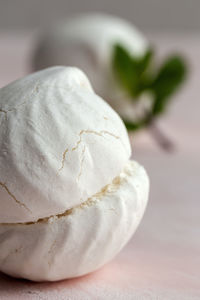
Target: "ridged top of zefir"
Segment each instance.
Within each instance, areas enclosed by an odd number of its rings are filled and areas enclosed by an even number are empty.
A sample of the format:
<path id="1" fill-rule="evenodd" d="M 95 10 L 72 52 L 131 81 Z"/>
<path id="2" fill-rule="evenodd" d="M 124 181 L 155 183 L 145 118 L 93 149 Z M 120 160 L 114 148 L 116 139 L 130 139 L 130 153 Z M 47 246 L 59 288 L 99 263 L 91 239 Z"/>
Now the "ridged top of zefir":
<path id="1" fill-rule="evenodd" d="M 0 223 L 11 223 L 35 221 L 42 218 L 62 213 L 66 210 L 82 203 L 99 191 L 121 172 L 131 155 L 130 145 L 125 127 L 119 116 L 110 106 L 94 93 L 86 76 L 79 69 L 70 67 L 53 67 L 27 76 L 8 85 L 0 90 L 0 218 Z"/>

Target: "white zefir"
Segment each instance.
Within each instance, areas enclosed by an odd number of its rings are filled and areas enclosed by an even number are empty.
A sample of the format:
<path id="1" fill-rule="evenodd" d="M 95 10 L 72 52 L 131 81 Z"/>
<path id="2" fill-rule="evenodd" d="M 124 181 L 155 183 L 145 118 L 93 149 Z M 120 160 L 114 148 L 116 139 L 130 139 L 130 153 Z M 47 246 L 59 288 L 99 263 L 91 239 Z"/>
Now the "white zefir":
<path id="1" fill-rule="evenodd" d="M 8 85 L 0 90 L 0 213 L 0 223 L 8 223 L 36 221 L 41 218 L 62 213 L 66 210 L 82 203 L 98 191 L 120 173 L 131 155 L 131 150 L 126 130 L 120 118 L 110 106 L 94 93 L 88 80 L 82 72 L 76 68 L 54 67 L 28 76 Z"/>
<path id="2" fill-rule="evenodd" d="M 147 203 L 149 190 L 149 180 L 144 168 L 130 159 L 131 150 L 126 130 L 121 120 L 111 107 L 94 93 L 86 76 L 78 69 L 70 67 L 54 67 L 36 73 L 14 82 L 0 90 L 0 270 L 12 276 L 25 278 L 36 281 L 52 281 L 79 276 L 95 270 L 113 258 L 128 241 L 136 229 L 142 217 Z"/>
<path id="3" fill-rule="evenodd" d="M 97 269 L 109 261 L 122 249 L 132 236 L 141 220 L 147 203 L 149 187 L 148 177 L 143 167 L 133 161 L 129 161 L 122 172 L 114 180 L 98 193 L 90 198 L 83 204 L 65 212 L 64 214 L 40 220 L 34 223 L 14 224 L 0 224 L 0 270 L 15 277 L 20 277 L 36 281 L 52 281 L 84 275 Z"/>
<path id="4" fill-rule="evenodd" d="M 113 108 L 119 112 L 125 118 L 136 121 L 141 119 L 145 113 L 151 109 L 152 101 L 152 94 L 146 92 L 141 95 L 140 101 L 133 102 L 117 81 L 113 73 L 112 64 L 114 45 L 119 44 L 123 46 L 132 55 L 137 58 L 141 57 L 145 54 L 149 47 L 149 42 L 139 30 L 131 23 L 118 17 L 110 15 L 97 13 L 92 13 L 88 14 L 81 14 L 75 15 L 67 19 L 63 23 L 53 26 L 45 33 L 41 37 L 34 55 L 34 60 L 33 65 L 34 71 L 55 65 L 73 65 L 80 68 L 86 73 L 94 88 L 95 92 L 111 104 Z"/>

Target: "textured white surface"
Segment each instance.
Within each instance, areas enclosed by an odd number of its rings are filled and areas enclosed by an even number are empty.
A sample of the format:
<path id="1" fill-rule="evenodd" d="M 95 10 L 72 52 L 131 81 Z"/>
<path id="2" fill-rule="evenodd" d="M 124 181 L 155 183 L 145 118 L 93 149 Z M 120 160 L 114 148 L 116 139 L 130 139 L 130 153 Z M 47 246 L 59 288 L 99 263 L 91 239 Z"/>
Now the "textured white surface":
<path id="1" fill-rule="evenodd" d="M 110 106 L 94 93 L 85 75 L 79 70 L 75 68 L 59 67 L 54 67 L 35 73 L 8 85 L 0 90 L 0 175 L 0 223 L 29 222 L 61 213 L 81 203 L 99 191 L 122 171 L 131 154 L 130 145 L 125 127 L 119 117 Z"/>
<path id="2" fill-rule="evenodd" d="M 168 115 L 162 120 L 161 125 L 163 129 L 176 143 L 176 152 L 171 154 L 162 153 L 145 131 L 134 138 L 134 157 L 144 164 L 151 178 L 151 184 L 150 199 L 144 219 L 134 237 L 116 259 L 98 271 L 86 276 L 72 280 L 68 280 L 60 282 L 38 284 L 13 279 L 3 275 L 0 276 L 0 299 L 5 300 L 52 300 L 100 300 L 104 299 L 117 300 L 200 300 L 200 220 L 199 215 L 200 207 L 199 194 L 200 196 L 199 178 L 200 162 L 199 158 L 200 148 L 200 141 L 199 137 L 200 125 L 199 113 L 200 109 L 199 93 L 200 61 L 199 57 L 200 49 L 200 37 L 169 35 L 154 35 L 150 36 L 156 44 L 159 52 L 162 56 L 172 50 L 180 50 L 187 56 L 190 66 L 190 75 L 186 85 L 181 93 L 177 95 Z M 0 35 L 0 85 L 2 86 L 11 81 L 26 74 L 31 61 L 31 47 L 33 43 L 32 34 Z"/>
<path id="3" fill-rule="evenodd" d="M 119 176 L 114 179 L 112 183 L 108 185 L 100 192 L 90 198 L 83 204 L 69 211 L 62 215 L 53 217 L 31 224 L 0 224 L 0 270 L 11 275 L 37 281 L 49 281 L 58 280 L 75 277 L 88 273 L 97 269 L 113 258 L 122 248 L 127 242 L 136 229 L 143 215 L 148 200 L 149 184 L 148 178 L 144 169 L 135 162 L 130 161 Z"/>

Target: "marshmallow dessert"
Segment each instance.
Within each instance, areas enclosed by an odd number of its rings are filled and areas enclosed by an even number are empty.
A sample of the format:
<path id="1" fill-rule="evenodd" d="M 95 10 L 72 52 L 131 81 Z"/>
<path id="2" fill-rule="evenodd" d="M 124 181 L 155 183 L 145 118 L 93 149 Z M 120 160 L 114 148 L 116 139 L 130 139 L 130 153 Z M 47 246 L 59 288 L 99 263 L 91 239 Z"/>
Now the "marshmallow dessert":
<path id="1" fill-rule="evenodd" d="M 15 277 L 20 277 L 35 281 L 53 281 L 80 276 L 96 270 L 114 257 L 131 238 L 142 218 L 147 203 L 149 190 L 149 180 L 144 168 L 134 161 L 130 160 L 131 154 L 131 148 L 126 129 L 118 114 L 103 100 L 95 94 L 88 79 L 82 71 L 73 67 L 53 67 L 32 74 L 16 81 L 0 89 L 0 271 Z"/>
<path id="2" fill-rule="evenodd" d="M 141 96 L 141 100 L 133 102 L 127 94 L 121 87 L 113 74 L 112 64 L 114 45 L 119 44 L 126 48 L 128 52 L 136 58 L 141 58 L 150 47 L 149 42 L 145 36 L 131 23 L 126 20 L 108 14 L 92 13 L 86 14 L 79 14 L 71 16 L 61 23 L 53 26 L 40 37 L 33 59 L 33 67 L 34 71 L 55 65 L 73 65 L 83 70 L 91 80 L 92 85 L 97 93 L 107 101 L 122 116 L 129 119 L 136 120 L 141 119 L 145 113 L 151 109 L 153 95 L 149 92 L 144 92 Z"/>

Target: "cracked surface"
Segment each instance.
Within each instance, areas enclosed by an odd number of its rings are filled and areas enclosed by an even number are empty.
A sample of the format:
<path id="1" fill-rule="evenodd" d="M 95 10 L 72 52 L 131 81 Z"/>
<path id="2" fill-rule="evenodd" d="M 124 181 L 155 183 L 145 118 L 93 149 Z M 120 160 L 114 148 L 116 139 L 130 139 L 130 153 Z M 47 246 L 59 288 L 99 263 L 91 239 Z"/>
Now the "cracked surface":
<path id="1" fill-rule="evenodd" d="M 79 134 L 79 138 L 80 137 L 76 145 L 74 145 L 76 146 L 72 148 L 72 151 L 76 150 L 81 142 L 82 142 L 82 135 L 85 134 L 93 134 L 103 137 L 104 133 L 105 134 L 109 135 L 117 139 L 120 139 L 120 137 L 108 131 L 104 130 L 102 130 L 98 132 L 99 131 L 89 130 L 81 130 Z"/>
<path id="2" fill-rule="evenodd" d="M 148 178 L 144 169 L 135 162 L 129 161 L 122 172 L 113 181 L 98 192 L 81 205 L 77 206 L 61 215 L 56 215 L 31 224 L 1 224 L 0 229 L 0 270 L 8 274 L 37 281 L 52 280 L 58 280 L 82 275 L 96 269 L 114 257 L 127 242 L 137 227 L 142 217 L 147 202 L 148 192 Z M 20 245 L 24 248 L 19 249 Z"/>
<path id="3" fill-rule="evenodd" d="M 115 138 L 120 140 L 120 137 L 115 135 L 112 133 L 108 131 L 104 130 L 98 132 L 93 130 L 81 130 L 79 134 L 79 139 L 74 147 L 72 147 L 71 151 L 73 151 L 77 150 L 79 146 L 82 142 L 82 135 L 85 134 L 93 134 L 102 137 L 107 134 Z M 64 167 L 66 156 L 66 155 L 69 150 L 68 147 L 63 153 L 62 165 L 61 166 L 59 169 L 60 172 Z M 82 156 L 81 163 L 81 167 L 83 162 L 83 158 Z M 85 151 L 85 147 L 83 152 L 82 150 L 82 155 L 83 155 Z M 80 178 L 80 175 L 78 175 L 78 178 Z"/>
<path id="4" fill-rule="evenodd" d="M 7 120 L 7 111 L 0 109 L 0 113 L 3 113 L 5 117 L 5 120 Z"/>
<path id="5" fill-rule="evenodd" d="M 31 210 L 23 203 L 16 199 L 16 197 L 12 194 L 8 188 L 5 183 L 0 182 L 0 186 L 4 189 L 6 190 L 6 191 L 13 200 L 19 205 L 23 207 L 30 213 L 31 213 Z"/>
<path id="6" fill-rule="evenodd" d="M 66 155 L 69 150 L 68 147 L 63 153 L 62 163 L 61 166 L 58 171 L 61 171 L 64 167 L 65 159 Z"/>
<path id="7" fill-rule="evenodd" d="M 1 108 L 0 107 L 0 112 L 5 113 L 7 117 L 7 113 L 15 111 L 19 108 L 27 103 L 27 101 L 25 101 L 23 102 L 16 106 L 16 107 L 5 110 Z M 34 88 L 31 92 L 29 96 L 31 99 L 31 97 L 36 95 L 39 91 L 39 87 L 40 85 L 41 84 L 37 83 Z"/>
<path id="8" fill-rule="evenodd" d="M 0 162 L 1 176 L 0 181 L 7 184 L 14 196 L 31 211 L 31 215 L 24 210 L 25 206 L 16 205 L 10 199 L 10 195 L 0 188 L 0 207 L 5 208 L 0 210 L 0 223 L 14 223 L 33 222 L 46 217 L 59 214 L 80 204 L 93 195 L 120 173 L 130 156 L 131 150 L 126 130 L 119 116 L 99 97 L 94 93 L 86 76 L 77 68 L 53 67 L 28 76 L 7 86 L 0 90 L 0 107 L 4 112 L 0 113 L 0 123 L 4 122 L 0 129 Z M 7 123 L 4 118 L 5 114 L 8 118 Z M 69 198 L 64 196 L 70 193 Z"/>
<path id="9" fill-rule="evenodd" d="M 78 173 L 77 181 L 79 181 L 80 177 L 82 174 L 83 165 L 85 157 L 84 155 L 85 153 L 85 149 L 86 149 L 85 145 L 84 145 L 81 155 L 80 168 L 79 175 Z"/>
<path id="10" fill-rule="evenodd" d="M 7 114 L 7 111 L 0 109 L 0 113 L 1 112 L 5 114 Z"/>
<path id="11" fill-rule="evenodd" d="M 49 255 L 48 264 L 50 268 L 53 262 L 54 256 L 51 256 L 52 250 L 53 252 L 53 248 L 56 246 L 57 242 L 57 239 L 55 239 L 51 245 L 48 251 L 48 257 Z"/>
<path id="12" fill-rule="evenodd" d="M 86 201 L 72 208 L 67 210 L 64 212 L 60 214 L 54 215 L 40 219 L 35 222 L 11 223 L 0 223 L 0 226 L 9 225 L 31 225 L 39 223 L 45 223 L 50 222 L 54 218 L 60 218 L 65 217 L 74 213 L 76 209 L 81 209 L 85 207 L 86 206 L 90 206 L 97 202 L 97 201 L 102 200 L 104 196 L 114 193 L 123 182 L 126 181 L 126 177 L 132 175 L 127 167 L 127 166 L 135 164 L 135 162 L 128 161 L 130 162 L 128 164 L 120 174 L 112 180 L 112 182 L 103 187 L 100 191 L 95 194 L 87 199 Z M 111 210 L 113 210 L 112 207 Z"/>

